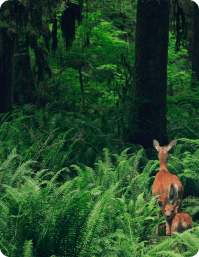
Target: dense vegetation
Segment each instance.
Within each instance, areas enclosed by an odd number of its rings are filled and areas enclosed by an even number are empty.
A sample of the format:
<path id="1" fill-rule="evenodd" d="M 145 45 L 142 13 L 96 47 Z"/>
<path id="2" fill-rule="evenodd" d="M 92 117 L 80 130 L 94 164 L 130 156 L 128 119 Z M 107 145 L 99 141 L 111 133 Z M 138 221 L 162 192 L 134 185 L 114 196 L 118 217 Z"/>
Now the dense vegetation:
<path id="1" fill-rule="evenodd" d="M 47 106 L 44 110 L 36 110 L 32 105 L 27 105 L 15 111 L 12 122 L 6 122 L 6 116 L 1 118 L 0 137 L 1 202 L 1 250 L 9 256 L 38 256 L 100 256 L 133 256 L 131 254 L 149 256 L 163 256 L 163 250 L 171 249 L 171 243 L 176 240 L 187 245 L 192 257 L 199 246 L 198 237 L 199 231 L 197 225 L 192 234 L 188 231 L 174 238 L 170 238 L 156 245 L 155 229 L 159 223 L 156 217 L 157 208 L 155 203 L 156 199 L 152 197 L 151 188 L 154 177 L 160 167 L 155 153 L 153 160 L 147 159 L 145 150 L 140 148 L 135 151 L 135 145 L 118 152 L 123 148 L 119 140 L 114 142 L 114 134 L 103 132 L 100 125 L 101 120 L 87 117 L 82 115 L 72 115 L 67 112 L 59 112 Z M 195 139 L 180 138 L 176 149 L 170 158 L 168 167 L 171 173 L 177 174 L 184 186 L 186 199 L 183 200 L 184 210 L 191 214 L 196 222 L 199 213 L 198 198 L 199 140 Z M 170 115 L 170 133 L 184 133 L 173 121 L 175 119 Z M 190 118 L 188 109 L 183 122 L 193 132 L 195 127 L 189 122 Z M 177 115 L 182 115 L 178 109 Z M 182 120 L 177 120 L 182 124 Z"/>
<path id="2" fill-rule="evenodd" d="M 52 76 L 46 71 L 39 80 L 38 65 L 34 51 L 30 49 L 30 60 L 31 68 L 35 73 L 36 88 L 35 93 L 37 101 L 28 105 L 24 96 L 17 86 L 14 88 L 16 96 L 12 114 L 8 113 L 0 115 L 0 249 L 6 256 L 13 257 L 23 256 L 27 257 L 90 256 L 182 256 L 180 244 L 187 245 L 187 256 L 193 256 L 199 249 L 199 147 L 198 118 L 199 92 L 197 86 L 194 90 L 191 86 L 192 74 L 188 51 L 189 45 L 185 43 L 176 53 L 175 33 L 171 28 L 169 40 L 167 121 L 170 140 L 177 139 L 178 143 L 168 162 L 168 168 L 171 173 L 178 175 L 184 187 L 183 211 L 187 212 L 192 216 L 195 227 L 172 238 L 156 237 L 155 232 L 157 226 L 164 223 L 164 218 L 157 220 L 156 198 L 152 196 L 151 188 L 155 176 L 159 169 L 159 164 L 156 151 L 132 144 L 125 140 L 125 134 L 128 123 L 130 94 L 133 73 L 134 53 L 134 40 L 136 3 L 131 1 L 113 2 L 104 1 L 104 5 L 94 1 L 89 7 L 92 11 L 88 12 L 84 11 L 81 25 L 76 28 L 76 35 L 71 46 L 67 48 L 66 43 L 60 29 L 57 30 L 59 42 L 56 52 L 46 48 L 46 41 L 41 36 L 38 40 L 38 45 L 45 51 Z M 57 28 L 61 27 L 61 13 L 65 7 L 61 6 L 56 10 L 58 19 Z M 176 243 L 180 246 L 175 251 L 171 246 Z M 53 22 L 49 26 L 49 30 L 53 31 Z"/>

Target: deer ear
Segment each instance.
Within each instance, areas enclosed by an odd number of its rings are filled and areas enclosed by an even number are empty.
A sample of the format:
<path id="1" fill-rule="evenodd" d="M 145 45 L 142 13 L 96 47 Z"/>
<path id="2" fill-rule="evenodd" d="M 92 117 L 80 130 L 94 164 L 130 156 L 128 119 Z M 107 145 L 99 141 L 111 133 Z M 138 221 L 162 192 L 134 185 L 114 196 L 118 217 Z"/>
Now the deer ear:
<path id="1" fill-rule="evenodd" d="M 175 148 L 177 144 L 177 140 L 172 140 L 174 141 L 171 141 L 167 148 L 167 152 L 170 151 L 170 150 Z"/>
<path id="2" fill-rule="evenodd" d="M 181 202 L 181 200 L 179 199 L 175 202 L 174 206 L 175 204 L 175 207 L 179 207 Z"/>
<path id="3" fill-rule="evenodd" d="M 154 139 L 153 141 L 153 145 L 156 150 L 159 151 L 159 142 L 158 141 Z"/>

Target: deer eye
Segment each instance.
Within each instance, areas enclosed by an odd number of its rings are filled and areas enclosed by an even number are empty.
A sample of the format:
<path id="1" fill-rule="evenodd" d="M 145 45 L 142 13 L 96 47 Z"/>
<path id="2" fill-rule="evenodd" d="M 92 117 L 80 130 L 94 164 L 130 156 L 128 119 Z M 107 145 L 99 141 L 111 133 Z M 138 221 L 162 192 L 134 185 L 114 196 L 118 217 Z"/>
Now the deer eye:
<path id="1" fill-rule="evenodd" d="M 172 209 L 171 212 L 174 212 Z"/>

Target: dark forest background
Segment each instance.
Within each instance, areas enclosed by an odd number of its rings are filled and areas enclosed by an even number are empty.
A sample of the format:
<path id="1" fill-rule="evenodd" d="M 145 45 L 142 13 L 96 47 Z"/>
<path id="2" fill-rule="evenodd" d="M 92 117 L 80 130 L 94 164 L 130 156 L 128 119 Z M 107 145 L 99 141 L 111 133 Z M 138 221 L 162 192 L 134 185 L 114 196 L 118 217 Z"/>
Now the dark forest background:
<path id="1" fill-rule="evenodd" d="M 199 111 L 199 8 L 192 0 L 153 0 L 147 1 L 135 0 L 70 0 L 7 0 L 0 9 L 0 249 L 6 256 L 15 257 L 108 256 L 185 256 L 193 256 L 199 249 Z M 178 176 L 184 187 L 183 211 L 187 212 L 192 216 L 195 228 L 177 235 L 173 238 L 155 235 L 156 226 L 165 223 L 164 218 L 157 220 L 156 197 L 152 197 L 151 187 L 159 167 L 157 152 L 152 148 L 153 139 L 159 140 L 160 145 L 166 145 L 173 139 L 177 140 L 177 147 L 170 156 L 168 164 L 169 172 Z M 182 254 L 181 243 L 187 245 L 187 252 Z M 172 246 L 177 243 L 179 247 L 174 250 Z"/>

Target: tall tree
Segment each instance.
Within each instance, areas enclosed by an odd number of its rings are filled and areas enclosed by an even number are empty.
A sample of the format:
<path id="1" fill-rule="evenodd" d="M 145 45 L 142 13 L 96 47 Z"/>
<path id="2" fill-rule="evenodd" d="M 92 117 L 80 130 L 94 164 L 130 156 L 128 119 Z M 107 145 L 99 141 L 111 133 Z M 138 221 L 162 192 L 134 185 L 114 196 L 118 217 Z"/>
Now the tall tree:
<path id="1" fill-rule="evenodd" d="M 138 0 L 137 9 L 136 37 L 135 46 L 135 56 L 134 79 L 133 90 L 132 92 L 134 101 L 133 108 L 129 122 L 129 131 L 127 139 L 133 143 L 138 143 L 147 148 L 151 147 L 154 138 L 158 140 L 161 145 L 167 144 L 168 140 L 166 122 L 166 111 L 167 75 L 168 46 L 169 34 L 169 22 L 170 0 L 152 0 L 148 1 Z"/>
<path id="2" fill-rule="evenodd" d="M 199 12 L 198 5 L 195 3 L 193 3 L 194 7 L 193 16 L 193 36 L 192 53 L 192 89 L 196 88 L 199 83 Z"/>
<path id="3" fill-rule="evenodd" d="M 53 43 L 52 48 L 55 52 L 57 45 L 57 29 L 56 10 L 57 6 L 61 6 L 62 1 L 58 0 L 38 0 L 20 1 L 17 0 L 13 1 L 5 1 L 0 8 L 0 62 L 0 113 L 12 112 L 13 93 L 15 90 L 15 103 L 18 103 L 19 97 L 22 97 L 24 103 L 34 102 L 36 93 L 35 83 L 39 85 L 45 84 L 46 77 L 51 75 L 51 71 L 47 60 L 47 56 L 49 49 L 49 43 L 51 38 L 51 34 L 49 28 L 49 23 L 53 22 L 54 23 L 52 35 L 53 35 Z M 65 4 L 62 12 L 61 27 L 63 35 L 65 39 L 67 48 L 69 48 L 75 36 L 75 19 L 77 19 L 80 24 L 82 18 L 81 13 L 83 4 L 83 0 L 79 0 L 74 3 L 68 0 Z M 31 70 L 29 48 L 33 50 L 35 57 L 34 66 Z M 68 26 L 67 23 L 72 24 L 72 26 Z M 70 15 L 65 15 L 70 13 Z"/>
<path id="4" fill-rule="evenodd" d="M 14 37 L 15 37 L 11 31 L 9 36 L 5 31 L 1 31 L 0 35 L 3 40 L 1 40 L 0 63 L 1 61 L 0 68 L 0 113 L 4 113 L 9 112 L 11 113 L 12 109 L 12 103 L 13 91 L 12 82 L 13 84 L 12 77 L 12 61 L 13 57 Z"/>

